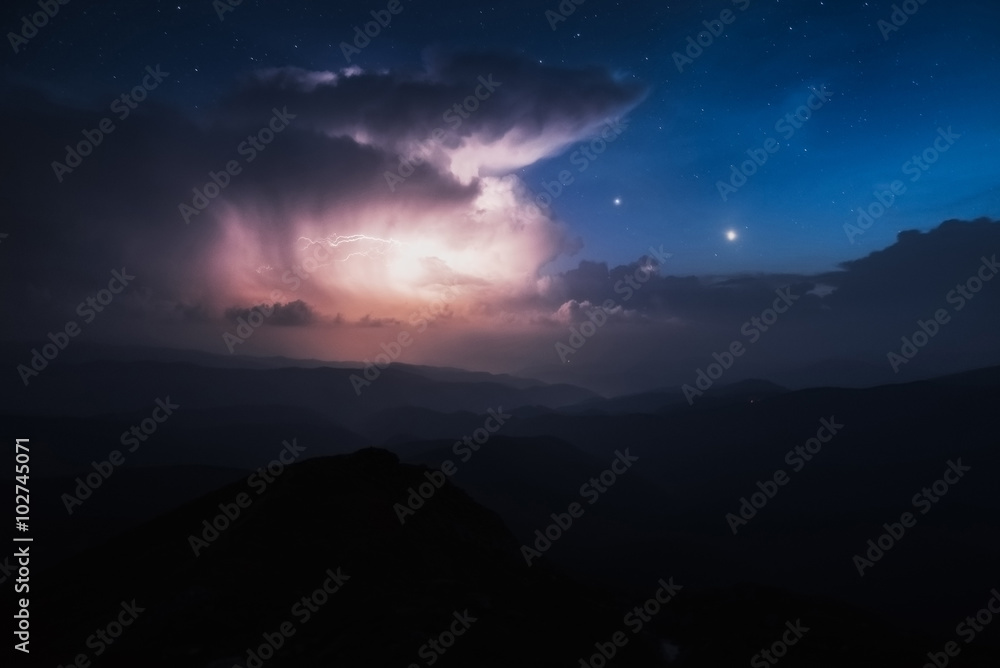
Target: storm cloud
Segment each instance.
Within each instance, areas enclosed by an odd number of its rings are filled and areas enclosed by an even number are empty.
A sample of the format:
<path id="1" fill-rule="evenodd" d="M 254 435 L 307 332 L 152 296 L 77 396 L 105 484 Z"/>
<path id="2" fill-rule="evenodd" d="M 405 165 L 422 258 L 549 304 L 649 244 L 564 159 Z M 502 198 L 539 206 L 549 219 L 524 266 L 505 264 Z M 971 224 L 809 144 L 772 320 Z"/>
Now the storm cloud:
<path id="1" fill-rule="evenodd" d="M 77 315 L 78 304 L 104 287 L 109 271 L 124 267 L 138 278 L 101 316 L 99 338 L 226 351 L 221 338 L 237 317 L 263 305 L 274 313 L 238 352 L 362 360 L 402 328 L 415 335 L 409 361 L 532 373 L 544 378 L 584 382 L 609 391 L 686 383 L 700 364 L 745 335 L 740 328 L 773 304 L 778 290 L 794 295 L 794 304 L 750 349 L 728 378 L 767 376 L 795 382 L 823 364 L 864 370 L 858 375 L 894 381 L 912 374 L 968 367 L 997 350 L 997 289 L 989 283 L 960 311 L 946 301 L 948 293 L 1000 250 L 996 221 L 948 222 L 929 232 L 902 232 L 894 245 L 821 274 L 677 276 L 663 250 L 653 249 L 624 266 L 582 260 L 572 271 L 552 272 L 549 262 L 577 252 L 582 243 L 548 207 L 538 207 L 516 170 L 559 153 L 640 105 L 648 91 L 598 68 L 559 69 L 511 54 L 428 51 L 422 68 L 398 71 L 271 69 L 252 72 L 232 84 L 205 112 L 179 111 L 151 97 L 125 119 L 104 107 L 54 100 L 30 86 L 5 84 L 4 127 L 19 127 L 0 163 L 5 184 L 4 308 L 16 316 L 6 333 L 9 340 L 36 341 Z M 886 365 L 886 354 L 938 308 L 948 308 L 955 318 L 899 375 Z M 557 355 L 557 345 L 595 316 L 603 321 L 598 333 L 570 355 Z M 104 118 L 112 119 L 113 132 L 99 131 Z"/>

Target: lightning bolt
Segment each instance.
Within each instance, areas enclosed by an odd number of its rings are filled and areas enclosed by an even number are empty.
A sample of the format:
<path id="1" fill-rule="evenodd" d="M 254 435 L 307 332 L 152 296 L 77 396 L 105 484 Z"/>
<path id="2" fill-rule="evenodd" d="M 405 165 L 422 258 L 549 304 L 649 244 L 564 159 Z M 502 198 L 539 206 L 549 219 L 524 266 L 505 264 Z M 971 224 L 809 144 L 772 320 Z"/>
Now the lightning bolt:
<path id="1" fill-rule="evenodd" d="M 355 256 L 360 256 L 369 258 L 379 255 L 383 255 L 393 248 L 404 245 L 406 243 L 392 238 L 386 239 L 362 234 L 346 235 L 335 234 L 330 236 L 313 239 L 304 236 L 299 237 L 298 241 L 306 241 L 301 250 L 305 250 L 316 244 L 321 244 L 331 248 L 338 248 L 355 244 L 370 243 L 372 247 L 359 250 L 352 250 L 339 261 L 345 262 Z"/>

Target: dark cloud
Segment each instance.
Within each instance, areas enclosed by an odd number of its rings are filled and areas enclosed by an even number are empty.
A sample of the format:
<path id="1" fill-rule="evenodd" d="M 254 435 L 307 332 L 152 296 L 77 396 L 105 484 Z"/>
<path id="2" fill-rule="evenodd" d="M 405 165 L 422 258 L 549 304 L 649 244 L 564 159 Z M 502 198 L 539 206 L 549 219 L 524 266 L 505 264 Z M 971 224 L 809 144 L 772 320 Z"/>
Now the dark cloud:
<path id="1" fill-rule="evenodd" d="M 437 128 L 445 129 L 452 145 L 462 138 L 478 134 L 490 142 L 510 132 L 541 138 L 555 130 L 567 139 L 583 133 L 608 117 L 621 114 L 640 102 L 646 93 L 642 85 L 617 81 L 604 68 L 570 69 L 549 66 L 512 54 L 428 51 L 424 71 L 365 72 L 358 70 L 319 73 L 295 68 L 272 69 L 247 78 L 239 90 L 226 97 L 215 112 L 220 123 L 249 123 L 266 116 L 277 101 L 298 113 L 297 123 L 329 135 L 352 136 L 363 127 L 366 141 L 383 146 L 399 146 L 404 140 L 423 141 Z M 481 95 L 474 111 L 445 114 L 478 91 Z"/>
<path id="2" fill-rule="evenodd" d="M 441 110 L 473 93 L 480 74 L 503 82 L 490 104 L 468 119 L 453 140 L 479 133 L 485 141 L 517 128 L 522 136 L 537 139 L 551 129 L 553 145 L 605 114 L 622 112 L 641 96 L 637 87 L 618 84 L 602 71 L 562 70 L 538 66 L 512 56 L 436 54 L 426 72 L 333 74 L 284 69 L 257 73 L 204 118 L 188 116 L 158 103 L 155 92 L 124 120 L 98 102 L 80 108 L 49 100 L 38 91 L 5 82 L 0 118 L 5 127 L 15 127 L 0 158 L 8 246 L 18 250 L 3 263 L 7 306 L 22 314 L 23 336 L 33 330 L 28 322 L 58 313 L 65 316 L 87 290 L 98 289 L 108 269 L 124 265 L 136 272 L 157 312 L 221 313 L 247 284 L 234 279 L 234 258 L 222 257 L 227 247 L 253 243 L 264 249 L 261 262 L 283 270 L 299 263 L 296 243 L 302 218 L 331 219 L 346 228 L 375 202 L 404 230 L 408 222 L 399 212 L 418 210 L 427 216 L 469 206 L 482 190 L 475 180 L 463 185 L 443 166 L 420 166 L 390 203 L 384 173 L 398 168 L 399 141 L 441 124 Z M 429 281 L 475 285 L 484 282 L 432 256 L 422 259 Z M 250 136 L 267 127 L 278 109 L 288 123 L 251 162 L 240 151 Z M 572 247 L 555 223 L 537 228 L 545 260 Z M 228 182 L 204 210 L 184 218 L 179 205 L 194 206 L 195 189 L 203 192 L 214 177 Z M 79 165 L 55 175 L 53 162 L 69 164 L 66 154 L 86 138 L 99 137 Z M 224 174 L 228 161 L 238 162 L 242 172 L 231 177 Z M 115 126 L 110 134 L 96 132 L 104 118 Z M 303 296 L 317 298 L 306 286 Z"/>
<path id="3" fill-rule="evenodd" d="M 1000 224 L 991 220 L 949 221 L 928 232 L 904 232 L 887 248 L 817 275 L 678 276 L 648 256 L 618 267 L 591 261 L 552 277 L 539 270 L 546 262 L 577 247 L 564 224 L 530 209 L 527 191 L 517 176 L 493 177 L 513 160 L 530 164 L 641 102 L 645 91 L 600 69 L 561 69 L 509 55 L 429 52 L 424 69 L 399 72 L 312 72 L 287 68 L 257 73 L 237 87 L 206 116 L 192 117 L 151 99 L 115 127 L 60 183 L 51 165 L 111 113 L 97 105 L 83 109 L 51 101 L 36 91 L 5 85 L 0 121 L 12 129 L 0 159 L 0 201 L 6 226 L 0 265 L 7 339 L 38 339 L 75 316 L 78 303 L 106 286 L 110 272 L 124 268 L 137 279 L 108 309 L 101 326 L 123 338 L 147 336 L 161 321 L 204 328 L 206 345 L 217 347 L 222 331 L 253 304 L 277 304 L 268 324 L 285 325 L 282 337 L 314 332 L 316 339 L 287 346 L 310 355 L 362 359 L 371 329 L 427 327 L 420 344 L 427 360 L 477 367 L 483 358 L 512 371 L 520 366 L 553 378 L 571 372 L 609 378 L 608 387 L 680 384 L 741 334 L 742 325 L 772 305 L 780 288 L 795 294 L 794 306 L 748 352 L 730 376 L 788 377 L 831 359 L 866 363 L 881 369 L 885 381 L 997 361 L 1000 283 L 989 283 L 958 311 L 946 296 L 1000 251 Z M 491 77 L 501 84 L 392 192 L 384 174 L 399 167 L 399 155 L 427 140 L 448 108 L 466 98 Z M 952 321 L 902 374 L 893 375 L 884 356 L 939 308 L 951 309 Z M 560 363 L 552 348 L 594 309 L 611 300 L 613 315 L 568 365 Z M 233 161 L 242 168 L 187 225 L 178 209 Z M 268 126 L 277 109 L 289 122 L 251 162 L 238 152 L 249 136 Z M 354 331 L 357 345 L 326 348 L 331 334 Z M 274 329 L 246 345 L 281 344 Z M 453 292 L 431 316 L 427 307 Z M 343 241 L 364 236 L 363 247 Z"/>
<path id="4" fill-rule="evenodd" d="M 573 358 L 573 371 L 554 365 L 556 354 L 541 347 L 535 372 L 561 378 L 580 378 L 629 370 L 629 379 L 617 379 L 607 387 L 663 386 L 691 382 L 696 370 L 713 361 L 712 353 L 724 351 L 733 340 L 750 343 L 740 328 L 773 304 L 781 288 L 795 301 L 766 332 L 762 330 L 726 380 L 754 377 L 777 378 L 796 385 L 831 382 L 829 372 L 839 363 L 844 373 L 835 377 L 862 382 L 893 382 L 1000 362 L 1000 279 L 992 283 L 991 268 L 1000 256 L 1000 222 L 980 219 L 971 222 L 951 220 L 928 232 L 902 231 L 893 245 L 857 260 L 843 262 L 839 271 L 813 275 L 767 274 L 711 278 L 655 274 L 639 288 L 616 294 L 643 264 L 639 262 L 609 269 L 605 264 L 588 262 L 555 278 L 546 303 L 553 317 L 553 341 L 568 339 L 570 324 L 578 324 L 607 299 L 637 316 L 630 319 L 612 318 Z M 951 318 L 912 361 L 895 372 L 887 361 L 887 353 L 901 349 L 903 337 L 909 337 L 942 308 Z M 961 296 L 958 286 L 979 287 L 979 272 L 991 276 L 969 300 Z"/>
<path id="5" fill-rule="evenodd" d="M 399 326 L 402 322 L 393 318 L 381 318 L 373 317 L 368 313 L 358 320 L 357 326 L 375 328 Z"/>
<path id="6" fill-rule="evenodd" d="M 302 300 L 297 300 L 289 303 L 260 304 L 247 308 L 233 307 L 226 310 L 225 315 L 227 319 L 234 322 L 241 317 L 245 319 L 255 310 L 267 315 L 264 324 L 279 326 L 306 326 L 316 323 L 318 319 L 312 308 Z"/>
<path id="7" fill-rule="evenodd" d="M 425 70 L 392 73 L 348 72 L 326 73 L 287 68 L 254 73 L 207 114 L 195 116 L 162 105 L 155 92 L 124 120 L 97 101 L 82 108 L 51 100 L 36 90 L 4 82 L 7 103 L 0 107 L 3 127 L 15 127 L 0 159 L 8 250 L 17 247 L 0 269 L 10 290 L 4 293 L 5 305 L 22 315 L 15 327 L 26 337 L 52 314 L 67 315 L 86 291 L 98 289 L 107 270 L 124 265 L 136 272 L 145 295 L 145 313 L 221 316 L 231 303 L 257 303 L 270 290 L 288 287 L 279 281 L 284 272 L 301 264 L 301 234 L 364 232 L 387 240 L 402 232 L 418 239 L 454 239 L 454 246 L 483 247 L 503 237 L 523 247 L 509 254 L 535 266 L 575 247 L 560 224 L 544 216 L 528 223 L 515 210 L 526 193 L 515 181 L 496 181 L 492 218 L 473 204 L 484 192 L 484 182 L 473 178 L 460 182 L 450 165 L 461 165 L 468 175 L 507 163 L 525 141 L 539 157 L 612 114 L 621 114 L 641 99 L 641 88 L 615 81 L 605 70 L 573 70 L 545 67 L 513 55 L 429 53 Z M 442 111 L 473 94 L 480 78 L 502 82 L 442 145 L 460 152 L 420 166 L 394 194 L 387 187 L 384 173 L 398 169 L 400 152 L 442 123 Z M 413 262 L 424 273 L 409 280 L 486 289 L 488 280 L 446 260 L 439 243 Z M 331 296 L 341 281 L 320 287 L 315 280 L 269 301 L 305 300 L 314 305 Z M 85 140 L 85 133 L 100 140 L 71 172 L 54 173 L 53 162 L 67 163 L 67 152 Z M 248 138 L 269 127 L 277 114 L 282 120 L 272 142 L 249 157 Z M 195 214 L 197 193 L 216 188 L 212 181 L 223 184 L 218 195 Z M 106 117 L 115 125 L 111 133 L 94 133 Z M 230 160 L 242 170 L 237 176 L 224 173 Z M 480 217 L 476 225 L 466 225 L 471 215 Z"/>

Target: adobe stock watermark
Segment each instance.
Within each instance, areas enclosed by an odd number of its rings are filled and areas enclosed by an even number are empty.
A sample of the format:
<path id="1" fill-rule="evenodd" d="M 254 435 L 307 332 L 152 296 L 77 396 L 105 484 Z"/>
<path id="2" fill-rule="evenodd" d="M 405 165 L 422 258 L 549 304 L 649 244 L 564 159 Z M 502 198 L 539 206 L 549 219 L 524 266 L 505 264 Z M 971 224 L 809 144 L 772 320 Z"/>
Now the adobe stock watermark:
<path id="1" fill-rule="evenodd" d="M 124 631 L 134 623 L 146 609 L 137 605 L 136 600 L 132 598 L 131 602 L 121 601 L 120 610 L 112 620 L 102 627 L 95 630 L 85 641 L 86 647 L 92 650 L 94 658 L 100 656 L 123 635 Z M 75 656 L 73 660 L 65 668 L 85 668 L 91 665 L 90 655 L 84 651 Z M 56 668 L 64 668 L 60 665 Z"/>
<path id="2" fill-rule="evenodd" d="M 361 395 L 363 389 L 371 386 L 381 375 L 381 371 L 385 369 L 402 355 L 403 350 L 413 344 L 415 339 L 409 330 L 401 330 L 394 339 L 380 344 L 381 352 L 374 356 L 373 361 L 365 357 L 362 374 L 353 373 L 348 377 L 357 397 Z M 409 316 L 409 322 L 415 329 L 413 334 L 420 334 L 427 330 L 431 320 L 446 312 L 447 306 L 459 296 L 453 286 L 448 286 L 440 297 L 432 301 L 426 309 L 415 311 Z"/>
<path id="3" fill-rule="evenodd" d="M 22 17 L 19 32 L 8 32 L 7 36 L 15 55 L 33 38 L 38 35 L 38 31 L 47 25 L 50 19 L 54 18 L 60 11 L 60 7 L 68 4 L 71 0 L 38 0 L 37 5 L 42 10 Z"/>
<path id="4" fill-rule="evenodd" d="M 571 502 L 565 513 L 553 513 L 549 516 L 554 521 L 543 529 L 535 529 L 533 546 L 521 545 L 521 552 L 528 566 L 532 566 L 532 561 L 540 557 L 574 524 L 574 520 L 583 516 L 586 508 L 578 502 Z M 608 468 L 581 486 L 579 492 L 580 496 L 587 500 L 588 505 L 592 505 L 618 481 L 619 477 L 626 474 L 639 457 L 629 455 L 629 447 L 623 451 L 615 450 L 616 456 Z"/>
<path id="5" fill-rule="evenodd" d="M 715 39 L 723 34 L 725 27 L 735 22 L 736 16 L 731 9 L 727 8 L 721 11 L 718 19 L 703 20 L 702 25 L 707 29 L 698 33 L 696 37 L 688 36 L 686 42 L 685 54 L 675 51 L 672 55 L 674 63 L 679 73 L 683 73 L 683 68 L 691 64 L 704 53 L 704 49 L 708 48 L 715 43 Z M 751 4 L 750 0 L 731 0 L 732 4 L 737 7 L 744 12 Z"/>
<path id="6" fill-rule="evenodd" d="M 877 190 L 873 192 L 874 200 L 867 207 L 859 207 L 856 225 L 845 223 L 843 229 L 850 243 L 855 243 L 855 237 L 864 234 L 874 223 L 877 219 L 881 218 L 894 203 L 896 198 L 906 192 L 907 188 L 903 182 L 897 179 L 891 183 L 888 190 Z M 943 153 L 947 152 L 961 135 L 953 132 L 950 125 L 947 130 L 939 127 L 937 136 L 932 143 L 919 154 L 915 154 L 900 167 L 903 175 L 911 175 L 910 182 L 915 182 L 937 162 Z"/>
<path id="7" fill-rule="evenodd" d="M 30 598 L 23 597 L 16 600 L 16 612 L 13 616 L 15 629 L 13 633 L 18 641 L 14 645 L 15 650 L 30 654 L 31 619 Z M 16 593 L 25 594 L 30 593 L 31 579 L 31 562 L 30 545 L 22 545 L 11 557 L 17 559 L 16 580 L 13 588 Z M 3 581 L 5 581 L 8 575 L 14 574 L 14 566 L 7 567 L 5 562 Z M 26 497 L 25 503 L 29 502 Z"/>
<path id="8" fill-rule="evenodd" d="M 290 607 L 289 616 L 293 618 L 283 622 L 272 632 L 261 633 L 262 642 L 245 650 L 246 655 L 245 668 L 261 668 L 265 662 L 272 658 L 297 631 L 296 624 L 300 625 L 308 623 L 319 610 L 328 603 L 333 595 L 338 593 L 351 576 L 344 574 L 339 566 L 335 571 L 330 567 L 325 573 L 326 577 L 320 586 L 308 594 L 303 596 Z M 241 668 L 237 663 L 233 668 Z"/>
<path id="9" fill-rule="evenodd" d="M 269 295 L 271 303 L 259 304 L 247 310 L 246 317 L 241 313 L 231 310 L 227 311 L 227 315 L 236 315 L 234 332 L 224 331 L 221 338 L 231 354 L 235 353 L 236 346 L 246 342 L 284 302 L 287 306 L 296 302 L 288 302 L 286 292 L 275 288 Z M 316 242 L 308 244 L 312 254 L 285 271 L 281 277 L 281 284 L 290 286 L 287 292 L 294 292 L 320 268 L 332 262 L 333 258 L 323 243 Z"/>
<path id="10" fill-rule="evenodd" d="M 761 148 L 751 148 L 745 152 L 750 157 L 738 166 L 731 164 L 731 173 L 728 181 L 717 180 L 716 186 L 723 202 L 728 201 L 728 197 L 736 192 L 762 167 L 766 164 L 769 158 L 780 150 L 781 146 L 776 139 L 768 137 Z M 826 90 L 826 85 L 821 85 L 820 91 L 810 87 L 811 93 L 804 104 L 781 117 L 774 124 L 774 131 L 781 133 L 786 143 L 812 116 L 813 112 L 818 111 L 831 99 L 833 94 Z"/>
<path id="11" fill-rule="evenodd" d="M 707 366 L 705 371 L 699 367 L 696 371 L 695 387 L 689 384 L 682 385 L 682 391 L 689 405 L 693 405 L 695 398 L 701 396 L 735 363 L 735 359 L 742 356 L 748 350 L 739 339 L 734 339 L 722 353 L 714 352 L 712 357 L 716 360 Z M 777 297 L 770 308 L 764 309 L 759 316 L 755 316 L 743 323 L 739 332 L 749 338 L 749 344 L 756 343 L 765 332 L 776 323 L 780 315 L 786 313 L 801 296 L 792 294 L 790 285 L 775 291 Z"/>
<path id="12" fill-rule="evenodd" d="M 579 144 L 570 156 L 569 162 L 577 168 L 578 173 L 584 173 L 595 160 L 607 150 L 609 144 L 613 142 L 624 133 L 628 126 L 629 120 L 618 117 L 604 122 L 605 126 L 600 133 L 592 137 L 583 144 Z M 538 213 L 548 212 L 553 201 L 562 195 L 565 187 L 570 185 L 574 182 L 575 178 L 570 170 L 561 170 L 557 176 L 557 180 L 547 181 L 542 180 L 542 185 L 546 192 L 542 193 L 534 193 L 533 203 Z"/>
<path id="13" fill-rule="evenodd" d="M 787 654 L 789 648 L 797 644 L 810 629 L 804 626 L 801 619 L 797 619 L 794 624 L 790 621 L 786 621 L 785 629 L 780 639 L 772 643 L 768 649 L 763 649 L 751 658 L 750 663 L 754 668 L 767 668 L 775 664 Z"/>
<path id="14" fill-rule="evenodd" d="M 393 509 L 401 524 L 405 524 L 407 517 L 413 515 L 445 484 L 446 479 L 451 477 L 457 473 L 459 467 L 449 459 L 441 463 L 439 471 L 424 471 L 426 481 L 415 487 L 408 488 L 406 502 L 394 504 Z M 488 416 L 484 421 L 483 426 L 474 430 L 471 436 L 467 435 L 453 444 L 452 451 L 464 463 L 469 461 L 475 452 L 479 450 L 512 416 L 503 412 L 502 405 L 495 410 L 491 408 L 487 412 Z"/>
<path id="15" fill-rule="evenodd" d="M 779 489 L 790 482 L 791 478 L 783 468 L 778 468 L 767 482 L 756 481 L 756 485 L 759 491 L 752 493 L 749 498 L 740 496 L 739 515 L 727 513 L 725 518 L 733 534 L 737 534 L 738 529 L 748 524 L 767 503 L 777 495 Z M 792 472 L 797 473 L 822 450 L 823 445 L 830 442 L 839 431 L 844 428 L 843 424 L 837 423 L 834 416 L 820 419 L 820 425 L 814 437 L 807 439 L 804 444 L 791 449 L 786 453 L 784 461 L 792 467 Z"/>
<path id="16" fill-rule="evenodd" d="M 447 108 L 441 115 L 442 120 L 450 126 L 451 132 L 457 131 L 468 118 L 480 108 L 480 104 L 490 98 L 502 82 L 494 80 L 492 72 L 484 78 L 481 74 L 478 78 L 479 83 L 469 96 Z M 421 143 L 419 147 L 405 156 L 400 155 L 396 173 L 386 169 L 384 177 L 391 192 L 395 192 L 396 186 L 414 173 L 415 167 L 423 164 L 427 155 L 431 153 L 436 146 L 442 145 L 448 131 L 438 126 L 431 133 L 428 139 Z"/>
<path id="17" fill-rule="evenodd" d="M 196 535 L 192 533 L 188 537 L 188 543 L 196 557 L 220 537 L 222 533 L 238 520 L 244 510 L 251 506 L 255 497 L 245 492 L 239 492 L 233 502 L 218 503 L 219 513 L 211 518 L 203 520 L 200 533 Z M 297 445 L 297 438 L 293 437 L 290 443 L 286 440 L 282 442 L 284 447 L 275 459 L 271 460 L 266 466 L 260 467 L 248 476 L 246 483 L 258 496 L 262 495 L 275 480 L 284 473 L 287 467 L 299 458 L 306 447 Z"/>
<path id="18" fill-rule="evenodd" d="M 968 616 L 956 626 L 955 633 L 968 645 L 994 621 L 994 615 L 1000 615 L 1000 591 L 994 588 L 989 592 L 991 596 L 982 608 L 973 615 Z M 927 656 L 929 660 L 922 668 L 945 668 L 950 664 L 952 659 L 958 656 L 961 652 L 962 647 L 955 641 L 947 641 L 941 652 L 928 652 Z"/>
<path id="19" fill-rule="evenodd" d="M 578 6 L 584 4 L 586 0 L 560 0 L 554 11 L 551 9 L 545 11 L 544 16 L 550 26 L 552 31 L 555 31 L 560 23 L 566 21 L 568 17 L 575 13 Z"/>
<path id="20" fill-rule="evenodd" d="M 41 351 L 35 348 L 31 350 L 29 365 L 21 364 L 15 368 L 26 388 L 31 379 L 37 376 L 48 367 L 49 363 L 55 360 L 61 351 L 66 349 L 71 338 L 78 336 L 82 331 L 80 324 L 75 320 L 68 320 L 60 331 L 48 333 L 49 343 L 42 346 Z M 94 295 L 87 298 L 78 305 L 75 312 L 82 317 L 84 325 L 90 324 L 114 300 L 115 296 L 121 294 L 136 277 L 127 273 L 126 268 L 119 270 L 113 270 L 106 289 L 101 289 Z"/>
<path id="21" fill-rule="evenodd" d="M 125 458 L 122 452 L 116 449 L 110 452 L 107 460 L 100 462 L 92 461 L 91 466 L 94 470 L 83 478 L 77 477 L 73 494 L 63 493 L 61 499 L 69 515 L 73 514 L 75 506 L 80 506 L 114 473 L 115 468 L 125 464 Z M 150 415 L 120 434 L 120 443 L 124 446 L 129 446 L 128 452 L 133 453 L 157 431 L 160 425 L 166 421 L 180 405 L 172 403 L 169 396 L 164 399 L 154 399 L 155 406 Z"/>
<path id="22" fill-rule="evenodd" d="M 236 7 L 240 6 L 243 0 L 213 0 L 212 6 L 221 22 L 224 22 L 226 13 L 235 11 Z"/>
<path id="23" fill-rule="evenodd" d="M 64 176 L 71 173 L 82 164 L 84 158 L 92 154 L 97 147 L 103 143 L 106 135 L 110 135 L 117 128 L 110 117 L 104 117 L 98 122 L 97 127 L 92 130 L 85 129 L 81 132 L 83 139 L 73 146 L 66 144 L 64 162 L 52 161 L 51 166 L 59 183 L 63 182 Z M 142 77 L 141 81 L 128 92 L 122 94 L 110 103 L 109 110 L 116 115 L 119 121 L 124 121 L 139 104 L 147 99 L 149 93 L 157 88 L 171 73 L 162 72 L 158 63 L 155 68 L 148 66 L 144 70 L 147 74 Z"/>
<path id="24" fill-rule="evenodd" d="M 674 599 L 683 586 L 675 584 L 672 577 L 667 581 L 661 578 L 656 584 L 661 585 L 654 594 L 641 605 L 637 605 L 623 617 L 622 624 L 627 627 L 633 636 L 641 632 L 645 625 L 650 622 L 662 609 L 666 605 Z M 579 658 L 579 668 L 604 668 L 630 640 L 629 634 L 624 631 L 616 631 L 607 642 L 597 642 L 593 644 L 597 651 L 588 658 Z"/>
<path id="25" fill-rule="evenodd" d="M 414 339 L 408 330 L 401 330 L 395 339 L 388 342 L 383 342 L 379 345 L 382 351 L 374 356 L 374 362 L 365 357 L 363 361 L 365 365 L 360 376 L 354 372 L 348 377 L 356 396 L 360 396 L 363 389 L 368 387 L 380 377 L 381 371 L 385 369 L 402 355 L 403 350 L 413 344 Z"/>
<path id="26" fill-rule="evenodd" d="M 189 224 L 192 217 L 200 214 L 231 183 L 232 177 L 239 175 L 242 171 L 243 167 L 238 160 L 233 159 L 228 161 L 223 169 L 218 172 L 210 171 L 208 175 L 210 180 L 200 188 L 196 187 L 192 189 L 194 194 L 190 205 L 185 202 L 179 203 L 178 209 L 185 223 Z M 276 135 L 282 132 L 297 115 L 289 113 L 286 105 L 280 112 L 276 107 L 272 108 L 272 116 L 265 126 L 252 135 L 248 135 L 236 148 L 237 155 L 243 156 L 246 164 L 251 163 L 275 139 Z"/>
<path id="27" fill-rule="evenodd" d="M 906 24 L 910 17 L 916 14 L 922 5 L 926 4 L 927 0 L 905 0 L 900 4 L 893 4 L 891 13 L 888 20 L 880 19 L 877 24 L 884 41 L 888 41 L 891 33 L 899 31 L 902 26 Z"/>
<path id="28" fill-rule="evenodd" d="M 342 41 L 339 46 L 348 64 L 351 64 L 351 56 L 360 54 L 363 49 L 370 45 L 371 41 L 380 35 L 383 29 L 388 28 L 393 17 L 403 12 L 404 8 L 399 0 L 389 0 L 384 10 L 371 10 L 370 14 L 374 20 L 365 23 L 361 26 L 355 26 L 352 43 Z"/>
<path id="29" fill-rule="evenodd" d="M 930 340 L 939 333 L 941 327 L 951 321 L 951 316 L 946 308 L 940 308 L 926 321 L 920 319 L 916 321 L 917 328 L 912 335 L 901 337 L 901 346 L 898 352 L 893 351 L 887 352 L 887 359 L 894 373 L 898 373 L 902 365 L 909 363 Z M 945 301 L 953 306 L 955 313 L 961 310 L 983 289 L 984 285 L 1000 272 L 1000 265 L 997 261 L 995 253 L 991 258 L 981 257 L 981 263 L 976 272 L 963 282 L 958 284 L 945 295 Z"/>
<path id="30" fill-rule="evenodd" d="M 235 346 L 246 342 L 264 323 L 267 318 L 274 314 L 276 308 L 280 302 L 276 301 L 272 304 L 260 304 L 248 309 L 246 316 L 240 315 L 235 316 L 236 326 L 233 333 L 226 331 L 221 335 L 231 355 L 235 353 Z M 272 294 L 279 293 L 276 289 Z"/>
<path id="31" fill-rule="evenodd" d="M 0 584 L 5 583 L 12 575 L 16 575 L 18 570 L 14 563 L 11 560 L 17 557 L 17 552 L 13 556 L 4 558 L 4 559 L 0 564 Z"/>
<path id="32" fill-rule="evenodd" d="M 425 662 L 425 666 L 432 666 L 455 644 L 456 640 L 464 635 L 478 619 L 470 615 L 469 610 L 467 609 L 460 613 L 456 610 L 452 614 L 453 620 L 447 629 L 431 639 L 419 648 L 418 654 Z M 407 668 L 421 668 L 421 664 L 411 663 Z"/>
<path id="33" fill-rule="evenodd" d="M 563 363 L 568 363 L 571 355 L 579 351 L 607 322 L 609 316 L 619 309 L 619 304 L 613 299 L 609 298 L 600 305 L 590 309 L 587 313 L 588 320 L 581 323 L 578 327 L 572 324 L 569 328 L 570 335 L 565 343 L 560 340 L 555 343 L 555 352 Z M 632 297 L 653 275 L 656 268 L 663 265 L 672 254 L 664 252 L 661 244 L 659 249 L 649 246 L 651 257 L 650 263 L 640 264 L 632 273 L 617 281 L 613 287 L 615 293 L 623 295 L 622 304 L 628 302 Z"/>
<path id="34" fill-rule="evenodd" d="M 852 562 L 861 577 L 865 576 L 865 571 L 883 558 L 904 536 L 907 530 L 915 527 L 919 517 L 910 512 L 903 512 L 896 523 L 883 523 L 882 528 L 886 531 L 874 539 L 869 539 L 866 545 L 868 549 L 863 554 L 855 554 L 852 558 Z M 960 457 L 956 461 L 949 460 L 942 477 L 913 496 L 911 502 L 914 508 L 920 510 L 920 515 L 926 515 L 954 485 L 958 483 L 972 467 L 962 465 Z"/>

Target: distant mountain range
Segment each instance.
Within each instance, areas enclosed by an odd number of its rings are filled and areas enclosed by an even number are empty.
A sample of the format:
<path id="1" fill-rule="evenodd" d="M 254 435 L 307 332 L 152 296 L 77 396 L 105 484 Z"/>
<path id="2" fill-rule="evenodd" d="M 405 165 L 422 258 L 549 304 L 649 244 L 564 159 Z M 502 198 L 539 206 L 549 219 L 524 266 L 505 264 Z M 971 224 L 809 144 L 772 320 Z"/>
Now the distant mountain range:
<path id="1" fill-rule="evenodd" d="M 608 398 L 574 386 L 451 369 L 392 365 L 358 397 L 348 378 L 356 369 L 309 363 L 202 364 L 165 353 L 159 360 L 58 360 L 28 387 L 6 387 L 0 419 L 4 432 L 32 439 L 33 521 L 38 549 L 39 658 L 65 666 L 81 651 L 105 666 L 245 666 L 248 649 L 290 617 L 293 602 L 322 584 L 327 568 L 340 568 L 352 578 L 263 665 L 430 666 L 420 648 L 466 610 L 478 620 L 435 666 L 579 666 L 621 629 L 629 640 L 607 665 L 712 666 L 746 663 L 798 619 L 811 631 L 781 663 L 788 666 L 919 666 L 955 636 L 956 623 L 983 607 L 997 583 L 1000 452 L 994 416 L 1000 401 L 1000 367 L 892 386 L 791 390 L 763 380 L 714 387 L 690 406 L 677 388 Z M 133 597 L 148 612 L 99 658 L 85 641 Z M 672 578 L 684 588 L 633 636 L 624 616 Z M 190 539 L 242 493 L 253 501 L 196 558 Z M 66 499 L 116 449 L 126 460 L 69 514 Z M 998 666 L 1000 640 L 987 631 L 962 649 L 963 666 Z M 859 574 L 856 560 L 907 511 L 916 523 Z M 401 524 L 399 506 L 431 479 L 443 483 Z M 131 452 L 122 441 L 143 419 L 157 428 Z M 560 535 L 528 566 L 524 552 L 547 530 Z M 548 527 L 576 501 L 583 510 L 564 531 Z M 179 406 L 163 422 L 148 421 L 158 398 Z M 942 494 L 941 483 L 957 461 L 969 469 Z M 732 524 L 750 498 L 766 500 L 743 523 Z M 625 453 L 636 460 L 627 470 L 605 475 Z M 291 441 L 302 451 L 278 466 Z M 926 487 L 938 501 L 914 503 Z M 252 483 L 270 467 L 272 482 Z"/>

